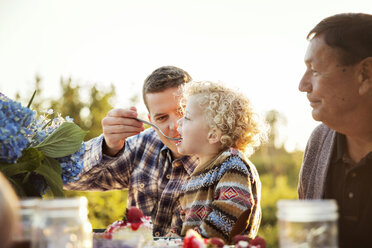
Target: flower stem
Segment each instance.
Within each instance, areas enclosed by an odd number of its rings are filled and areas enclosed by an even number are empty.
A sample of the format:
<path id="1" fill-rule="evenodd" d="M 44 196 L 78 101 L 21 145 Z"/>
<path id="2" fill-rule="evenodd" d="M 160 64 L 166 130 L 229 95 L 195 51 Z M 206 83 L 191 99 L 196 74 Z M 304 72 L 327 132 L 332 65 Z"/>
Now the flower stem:
<path id="1" fill-rule="evenodd" d="M 27 108 L 30 108 L 30 106 L 36 94 L 36 90 L 35 90 L 27 106 Z"/>

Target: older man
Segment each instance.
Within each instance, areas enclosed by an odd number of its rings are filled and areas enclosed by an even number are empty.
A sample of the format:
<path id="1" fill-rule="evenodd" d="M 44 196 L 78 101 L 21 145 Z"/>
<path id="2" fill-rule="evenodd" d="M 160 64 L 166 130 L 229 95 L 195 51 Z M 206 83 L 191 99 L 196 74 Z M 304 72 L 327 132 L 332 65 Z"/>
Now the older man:
<path id="1" fill-rule="evenodd" d="M 310 41 L 305 58 L 307 69 L 299 85 L 299 90 L 306 93 L 312 109 L 312 115 L 315 120 L 323 122 L 313 132 L 308 142 L 300 175 L 298 192 L 300 199 L 335 199 L 339 207 L 339 247 L 361 247 L 366 244 L 371 244 L 372 217 L 372 76 L 372 15 L 359 13 L 346 13 L 332 16 L 324 19 L 309 32 L 308 37 Z"/>

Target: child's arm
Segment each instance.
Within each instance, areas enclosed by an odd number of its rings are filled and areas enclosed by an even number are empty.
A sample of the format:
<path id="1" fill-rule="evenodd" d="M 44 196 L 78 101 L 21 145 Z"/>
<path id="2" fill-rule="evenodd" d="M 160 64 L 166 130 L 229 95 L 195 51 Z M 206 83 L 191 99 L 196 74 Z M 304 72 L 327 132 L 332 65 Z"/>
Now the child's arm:
<path id="1" fill-rule="evenodd" d="M 201 235 L 208 237 L 220 237 L 226 241 L 230 240 L 233 229 L 234 227 L 234 232 L 241 232 L 247 229 L 253 231 L 247 234 L 254 237 L 258 228 L 260 222 L 261 210 L 259 206 L 257 188 L 255 184 L 255 178 L 247 170 L 245 173 L 241 170 L 231 169 L 225 173 L 216 186 L 215 197 L 211 205 L 212 210 L 208 216 L 204 220 L 201 227 Z M 233 227 L 240 217 L 240 229 L 237 225 Z M 246 224 L 243 228 L 241 223 L 245 221 Z M 245 220 L 241 220 L 244 216 Z"/>

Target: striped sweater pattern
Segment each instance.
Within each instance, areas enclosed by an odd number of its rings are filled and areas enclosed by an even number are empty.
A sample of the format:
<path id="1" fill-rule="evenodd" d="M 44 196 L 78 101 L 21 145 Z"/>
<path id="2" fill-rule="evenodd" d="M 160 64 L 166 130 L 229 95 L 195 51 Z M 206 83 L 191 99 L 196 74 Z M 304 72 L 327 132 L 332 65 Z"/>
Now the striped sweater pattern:
<path id="1" fill-rule="evenodd" d="M 184 220 L 181 233 L 183 237 L 188 229 L 193 229 L 197 231 L 204 237 L 218 237 L 229 243 L 231 239 L 230 235 L 238 219 L 245 211 L 249 211 L 248 218 L 241 229 L 251 237 L 256 236 L 261 219 L 260 197 L 261 191 L 261 184 L 255 166 L 240 151 L 231 148 L 221 153 L 213 160 L 203 165 L 198 165 L 191 176 L 190 180 L 182 188 L 183 194 L 180 199 L 182 209 L 180 218 Z"/>

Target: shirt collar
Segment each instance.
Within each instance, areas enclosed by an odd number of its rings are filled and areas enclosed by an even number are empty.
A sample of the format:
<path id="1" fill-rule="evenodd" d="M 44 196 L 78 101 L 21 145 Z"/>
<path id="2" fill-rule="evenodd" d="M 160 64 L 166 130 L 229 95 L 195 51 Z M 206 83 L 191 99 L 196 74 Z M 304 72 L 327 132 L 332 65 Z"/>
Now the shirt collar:
<path id="1" fill-rule="evenodd" d="M 160 151 L 163 155 L 165 157 L 167 157 L 169 153 L 169 157 L 170 161 L 172 164 L 172 166 L 176 166 L 179 165 L 183 166 L 188 175 L 191 175 L 194 170 L 198 164 L 199 163 L 199 159 L 195 156 L 184 156 L 180 158 L 174 159 L 173 158 L 171 155 L 171 150 L 166 146 L 164 144 Z"/>
<path id="2" fill-rule="evenodd" d="M 168 151 L 170 152 L 170 149 L 166 146 L 163 144 L 163 146 L 160 150 L 161 154 L 162 152 L 165 157 Z"/>
<path id="3" fill-rule="evenodd" d="M 179 160 L 188 174 L 189 175 L 191 175 L 196 167 L 199 163 L 199 159 L 195 156 L 185 156 L 175 160 Z"/>
<path id="4" fill-rule="evenodd" d="M 363 158 L 362 158 L 361 162 L 371 163 L 372 161 L 372 151 L 370 152 Z"/>
<path id="5" fill-rule="evenodd" d="M 346 139 L 345 135 L 336 132 L 335 143 L 335 147 L 333 161 L 337 163 L 338 162 L 344 160 L 345 157 L 345 153 L 347 156 L 346 149 Z"/>
<path id="6" fill-rule="evenodd" d="M 336 132 L 336 136 L 335 140 L 336 144 L 334 154 L 333 160 L 336 164 L 340 161 L 352 166 L 352 167 L 356 165 L 356 164 L 349 156 L 347 150 L 346 139 L 345 135 Z M 358 164 L 371 163 L 368 161 L 372 161 L 372 151 L 369 153 L 363 158 L 361 160 Z"/>

